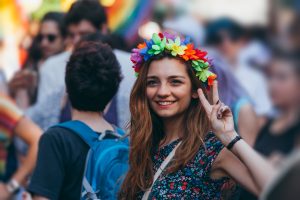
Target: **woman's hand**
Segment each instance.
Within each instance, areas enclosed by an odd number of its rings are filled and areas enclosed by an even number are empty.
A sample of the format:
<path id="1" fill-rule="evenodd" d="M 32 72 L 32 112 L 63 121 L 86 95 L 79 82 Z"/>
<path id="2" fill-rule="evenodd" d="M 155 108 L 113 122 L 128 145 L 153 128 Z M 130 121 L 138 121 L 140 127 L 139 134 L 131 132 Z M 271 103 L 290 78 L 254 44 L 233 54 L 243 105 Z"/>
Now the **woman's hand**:
<path id="1" fill-rule="evenodd" d="M 204 94 L 202 90 L 203 89 L 198 89 L 198 92 L 199 98 L 202 104 L 211 123 L 212 127 L 213 130 L 217 137 L 221 140 L 224 145 L 227 145 L 231 140 L 233 138 L 237 135 L 234 129 L 233 115 L 229 107 L 221 102 L 219 99 L 217 81 L 214 81 L 212 93 L 213 93 L 213 105 L 210 104 Z"/>

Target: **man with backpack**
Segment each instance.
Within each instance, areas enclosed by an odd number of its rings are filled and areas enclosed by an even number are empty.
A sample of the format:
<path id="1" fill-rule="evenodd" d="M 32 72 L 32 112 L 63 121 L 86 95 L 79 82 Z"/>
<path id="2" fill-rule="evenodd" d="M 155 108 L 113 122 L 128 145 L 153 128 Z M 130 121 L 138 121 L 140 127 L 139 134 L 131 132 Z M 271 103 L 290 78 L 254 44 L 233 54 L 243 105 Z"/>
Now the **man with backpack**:
<path id="1" fill-rule="evenodd" d="M 116 199 L 118 188 L 128 168 L 127 162 L 128 158 L 128 142 L 126 138 L 124 140 L 124 131 L 115 127 L 107 122 L 103 117 L 103 112 L 105 108 L 117 91 L 121 80 L 120 66 L 110 47 L 99 42 L 94 42 L 82 41 L 76 47 L 67 64 L 65 80 L 67 91 L 73 110 L 72 121 L 56 125 L 48 129 L 41 138 L 39 145 L 39 150 L 37 164 L 28 189 L 33 195 L 33 199 Z"/>

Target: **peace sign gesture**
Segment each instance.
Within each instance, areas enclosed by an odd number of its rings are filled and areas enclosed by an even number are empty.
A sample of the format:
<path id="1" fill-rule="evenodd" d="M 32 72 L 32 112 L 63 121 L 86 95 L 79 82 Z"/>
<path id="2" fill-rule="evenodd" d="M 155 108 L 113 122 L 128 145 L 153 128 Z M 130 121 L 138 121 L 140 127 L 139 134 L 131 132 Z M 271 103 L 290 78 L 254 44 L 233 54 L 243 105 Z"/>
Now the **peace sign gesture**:
<path id="1" fill-rule="evenodd" d="M 202 90 L 203 89 L 198 89 L 198 92 L 199 98 L 204 108 L 212 126 L 213 130 L 217 137 L 221 139 L 222 135 L 235 131 L 234 128 L 233 116 L 231 111 L 229 107 L 221 102 L 220 102 L 219 98 L 217 81 L 215 81 L 214 80 L 212 94 L 213 92 L 213 105 L 210 104 L 206 98 Z"/>

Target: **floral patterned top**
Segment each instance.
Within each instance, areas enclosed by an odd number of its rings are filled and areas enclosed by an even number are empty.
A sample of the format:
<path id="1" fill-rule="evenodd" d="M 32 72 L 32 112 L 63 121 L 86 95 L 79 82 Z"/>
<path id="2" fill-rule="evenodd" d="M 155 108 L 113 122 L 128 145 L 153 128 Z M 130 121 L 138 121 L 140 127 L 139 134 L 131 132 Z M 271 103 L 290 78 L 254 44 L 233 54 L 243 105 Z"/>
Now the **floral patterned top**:
<path id="1" fill-rule="evenodd" d="M 155 183 L 150 194 L 148 199 L 154 200 L 161 199 L 191 199 L 216 200 L 222 199 L 221 196 L 222 187 L 225 183 L 229 181 L 229 178 L 224 177 L 224 178 L 214 180 L 210 178 L 210 173 L 213 163 L 217 156 L 224 147 L 220 141 L 216 137 L 211 131 L 206 137 L 204 141 L 206 146 L 201 146 L 199 150 L 194 159 L 189 162 L 185 167 L 173 173 L 167 174 L 162 173 Z M 154 174 L 162 163 L 179 141 L 177 140 L 159 149 L 155 154 L 153 158 L 154 166 Z M 141 199 L 143 194 L 138 197 Z"/>

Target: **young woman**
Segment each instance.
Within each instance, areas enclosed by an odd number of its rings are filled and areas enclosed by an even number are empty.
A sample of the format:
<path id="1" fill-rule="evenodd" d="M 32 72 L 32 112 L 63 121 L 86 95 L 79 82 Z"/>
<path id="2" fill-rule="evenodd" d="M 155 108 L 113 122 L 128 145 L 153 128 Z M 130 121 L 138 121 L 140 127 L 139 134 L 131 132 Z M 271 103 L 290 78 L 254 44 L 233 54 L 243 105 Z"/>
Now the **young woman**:
<path id="1" fill-rule="evenodd" d="M 294 150 L 300 147 L 300 120 L 299 116 L 300 112 L 300 108 L 299 104 L 300 98 L 300 92 L 298 88 L 300 83 L 300 61 L 299 54 L 292 52 L 275 52 L 273 61 L 268 69 L 269 87 L 269 91 L 273 104 L 278 112 L 277 116 L 268 119 L 266 125 L 260 130 L 254 145 L 254 149 L 266 157 L 273 162 L 280 161 Z M 258 198 L 246 192 L 241 192 L 241 199 L 246 200 L 254 200 Z"/>
<path id="2" fill-rule="evenodd" d="M 212 85 L 214 74 L 208 71 L 209 64 L 206 58 L 206 53 L 198 49 L 194 49 L 190 41 L 165 33 L 160 35 L 154 34 L 152 39 L 134 49 L 131 58 L 135 65 L 134 67 L 138 77 L 131 94 L 130 107 L 132 117 L 130 124 L 131 149 L 129 161 L 130 167 L 120 192 L 120 199 L 220 199 L 222 185 L 231 177 L 239 183 L 255 194 L 259 194 L 262 188 L 273 175 L 273 168 L 247 145 L 234 130 L 233 118 L 230 109 L 218 100 L 217 82 L 213 83 L 212 97 L 212 104 L 206 99 L 207 95 L 206 84 Z M 227 146 L 228 150 L 223 146 Z"/>

